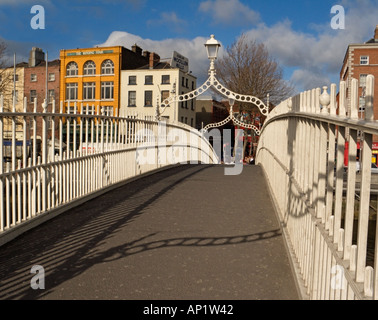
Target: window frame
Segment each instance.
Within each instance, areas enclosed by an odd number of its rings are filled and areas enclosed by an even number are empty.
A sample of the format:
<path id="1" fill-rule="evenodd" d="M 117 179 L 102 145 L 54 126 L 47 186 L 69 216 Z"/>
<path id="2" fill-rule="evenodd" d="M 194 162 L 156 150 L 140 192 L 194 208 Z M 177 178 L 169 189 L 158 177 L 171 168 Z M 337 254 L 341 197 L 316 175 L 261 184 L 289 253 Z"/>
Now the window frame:
<path id="1" fill-rule="evenodd" d="M 89 76 L 96 75 L 96 65 L 94 61 L 93 60 L 89 60 L 85 62 L 83 66 L 83 75 Z"/>
<path id="2" fill-rule="evenodd" d="M 130 75 L 128 78 L 128 85 L 137 85 L 137 76 L 133 75 Z M 135 80 L 136 81 L 131 81 L 131 79 Z"/>
<path id="3" fill-rule="evenodd" d="M 107 59 L 103 61 L 101 65 L 101 74 L 104 75 L 114 75 L 114 70 L 115 68 L 114 63 L 111 59 Z M 110 64 L 110 68 L 109 66 Z"/>
<path id="4" fill-rule="evenodd" d="M 37 90 L 30 90 L 30 102 L 33 103 L 34 103 L 34 99 L 38 98 L 37 97 Z"/>
<path id="5" fill-rule="evenodd" d="M 66 67 L 66 76 L 69 77 L 77 77 L 78 75 L 78 70 L 79 72 L 78 64 L 74 61 L 72 61 L 68 63 Z"/>
<path id="6" fill-rule="evenodd" d="M 96 83 L 94 82 L 83 82 L 83 100 L 88 101 L 88 100 L 91 101 L 95 100 L 96 92 Z"/>
<path id="7" fill-rule="evenodd" d="M 153 75 L 145 75 L 145 85 L 153 85 Z M 147 79 L 149 79 L 152 81 L 147 81 Z"/>
<path id="8" fill-rule="evenodd" d="M 370 61 L 369 56 L 365 55 L 361 55 L 360 58 L 360 65 L 369 65 L 369 59 Z M 362 61 L 365 60 L 366 60 L 366 63 Z"/>
<path id="9" fill-rule="evenodd" d="M 145 90 L 144 93 L 144 107 L 152 107 L 153 105 L 152 100 L 153 102 L 153 91 L 151 90 Z M 149 100 L 147 98 L 147 93 L 151 95 L 150 100 L 151 100 L 151 104 L 147 104 L 147 103 Z"/>
<path id="10" fill-rule="evenodd" d="M 114 81 L 102 81 L 101 84 L 101 100 L 114 100 Z M 109 97 L 105 97 L 107 96 L 107 93 L 109 93 Z M 107 92 L 107 89 L 109 89 L 109 92 Z"/>
<path id="11" fill-rule="evenodd" d="M 136 107 L 136 91 L 128 91 L 128 107 Z M 135 94 L 135 95 L 132 99 L 131 97 L 131 93 Z M 132 100 L 134 100 L 134 104 L 131 103 Z"/>
<path id="12" fill-rule="evenodd" d="M 66 83 L 66 101 L 77 101 L 78 99 L 78 84 L 77 82 L 73 82 L 71 83 Z M 75 97 L 76 95 L 76 98 L 71 98 L 71 94 L 68 93 L 73 91 L 70 90 L 73 90 L 74 94 Z"/>
<path id="13" fill-rule="evenodd" d="M 162 75 L 161 84 L 168 84 L 169 86 L 170 82 L 170 75 L 169 74 L 167 75 Z M 165 78 L 163 77 L 167 77 L 168 78 L 167 81 L 163 79 Z"/>

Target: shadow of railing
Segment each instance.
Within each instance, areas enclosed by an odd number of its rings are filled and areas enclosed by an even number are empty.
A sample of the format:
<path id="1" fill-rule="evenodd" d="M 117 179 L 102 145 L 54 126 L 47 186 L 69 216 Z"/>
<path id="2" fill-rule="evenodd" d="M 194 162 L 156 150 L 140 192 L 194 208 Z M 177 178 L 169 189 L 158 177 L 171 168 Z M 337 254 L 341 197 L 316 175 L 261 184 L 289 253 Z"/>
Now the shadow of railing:
<path id="1" fill-rule="evenodd" d="M 16 241 L 11 242 L 0 249 L 0 258 L 2 262 L 0 269 L 0 299 L 14 300 L 18 299 L 31 300 L 42 298 L 53 292 L 61 284 L 82 274 L 94 266 L 102 263 L 120 260 L 149 251 L 178 247 L 213 247 L 238 245 L 266 240 L 281 236 L 281 230 L 277 229 L 252 234 L 187 237 L 174 237 L 163 239 L 156 239 L 162 232 L 149 233 L 132 240 L 104 249 L 103 245 L 110 243 L 112 237 L 123 228 L 129 225 L 165 194 L 187 179 L 213 166 L 194 165 L 169 169 L 149 177 L 136 180 L 133 184 L 129 184 L 103 195 L 92 202 L 84 204 L 57 218 L 42 225 L 36 230 L 31 230 Z M 46 290 L 33 290 L 30 286 L 30 282 L 33 276 L 30 272 L 33 265 L 41 265 L 45 270 Z"/>

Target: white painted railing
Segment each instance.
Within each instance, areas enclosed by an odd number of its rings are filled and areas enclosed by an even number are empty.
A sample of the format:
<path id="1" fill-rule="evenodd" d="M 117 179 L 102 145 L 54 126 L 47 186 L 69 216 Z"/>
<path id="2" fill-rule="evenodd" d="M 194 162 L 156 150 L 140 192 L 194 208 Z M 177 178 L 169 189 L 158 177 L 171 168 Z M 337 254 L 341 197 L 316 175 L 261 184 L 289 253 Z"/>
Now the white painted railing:
<path id="1" fill-rule="evenodd" d="M 68 209 L 142 174 L 178 163 L 218 163 L 217 156 L 208 141 L 196 130 L 183 124 L 175 123 L 158 122 L 148 118 L 131 115 L 120 117 L 100 115 L 98 107 L 92 106 L 93 114 L 89 114 L 91 108 L 81 105 L 81 109 L 73 102 L 68 109 L 73 113 L 63 113 L 62 103 L 58 113 L 55 109 L 55 103 L 50 106 L 50 110 L 42 105 L 44 112 L 37 112 L 37 105 L 35 101 L 33 112 L 27 112 L 27 101 L 24 100 L 24 112 L 9 111 L 4 110 L 2 97 L 0 103 L 0 147 L 0 159 L 5 159 L 0 167 L 0 246 L 32 227 L 63 212 Z"/>
<path id="2" fill-rule="evenodd" d="M 371 186 L 372 136 L 378 134 L 378 124 L 374 119 L 373 111 L 374 77 L 368 76 L 366 90 L 366 107 L 363 119 L 359 119 L 359 100 L 357 80 L 353 80 L 347 97 L 346 83 L 341 82 L 337 99 L 336 85 L 332 85 L 330 96 L 318 89 L 305 92 L 282 103 L 272 111 L 264 125 L 257 153 L 257 163 L 263 167 L 269 183 L 299 278 L 303 285 L 304 297 L 312 299 L 378 299 L 378 275 L 376 233 L 376 212 L 376 203 L 372 206 L 371 200 L 375 200 L 376 195 L 372 195 Z M 356 156 L 359 141 L 361 145 L 361 174 L 356 174 Z M 344 168 L 344 150 L 348 150 L 348 169 Z M 349 148 L 344 148 L 349 141 Z"/>

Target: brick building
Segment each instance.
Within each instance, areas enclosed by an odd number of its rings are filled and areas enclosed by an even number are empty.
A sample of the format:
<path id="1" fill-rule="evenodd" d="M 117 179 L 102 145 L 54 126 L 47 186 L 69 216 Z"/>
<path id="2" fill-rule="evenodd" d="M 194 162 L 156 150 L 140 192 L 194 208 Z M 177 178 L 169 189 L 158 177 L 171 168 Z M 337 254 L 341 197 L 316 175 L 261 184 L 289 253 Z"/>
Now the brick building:
<path id="1" fill-rule="evenodd" d="M 349 93 L 351 86 L 352 79 L 357 79 L 359 82 L 359 119 L 364 117 L 365 100 L 366 78 L 369 74 L 374 76 L 376 80 L 375 85 L 374 96 L 378 98 L 378 85 L 377 81 L 378 77 L 378 24 L 374 33 L 374 37 L 364 43 L 358 44 L 350 44 L 347 49 L 340 74 L 340 80 L 345 81 L 347 86 L 347 94 L 348 98 L 347 103 L 347 111 L 350 115 L 350 100 Z M 374 156 L 373 161 L 377 163 L 378 149 L 378 136 L 373 136 L 373 152 Z M 374 119 L 378 120 L 378 99 L 374 99 Z"/>
<path id="2" fill-rule="evenodd" d="M 229 115 L 228 106 L 224 103 L 218 101 L 211 96 L 199 96 L 197 99 L 196 111 L 196 115 L 197 129 L 201 129 L 207 125 L 213 123 L 217 123 L 222 121 L 226 119 Z M 231 127 L 229 122 L 227 128 L 231 128 Z M 221 130 L 225 128 L 220 128 Z"/>
<path id="3" fill-rule="evenodd" d="M 28 107 L 28 111 L 32 111 L 34 106 L 34 101 L 37 100 L 37 111 L 42 113 L 42 103 L 48 96 L 48 110 L 51 111 L 52 100 L 55 100 L 56 104 L 56 110 L 59 110 L 60 72 L 60 60 L 49 61 L 46 67 L 45 55 L 41 49 L 37 48 L 33 48 L 30 53 L 29 63 L 24 72 L 24 92 L 27 99 Z M 48 95 L 46 95 L 46 87 L 48 91 Z M 47 72 L 47 78 L 45 77 Z"/>

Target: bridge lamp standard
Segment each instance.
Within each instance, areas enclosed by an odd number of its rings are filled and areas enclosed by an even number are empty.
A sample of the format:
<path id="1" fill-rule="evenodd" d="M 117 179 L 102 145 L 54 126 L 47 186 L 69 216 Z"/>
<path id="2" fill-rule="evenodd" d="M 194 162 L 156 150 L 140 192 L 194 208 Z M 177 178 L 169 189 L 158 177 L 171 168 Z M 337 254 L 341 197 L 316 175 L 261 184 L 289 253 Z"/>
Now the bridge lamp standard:
<path id="1" fill-rule="evenodd" d="M 221 46 L 221 44 L 215 39 L 214 35 L 211 35 L 210 39 L 205 43 L 205 45 L 207 52 L 208 57 L 211 62 L 210 65 L 210 71 L 213 72 L 215 71 L 215 61 L 217 58 L 219 49 Z"/>

